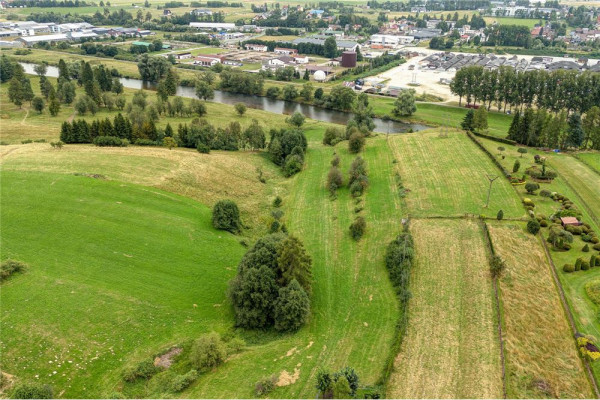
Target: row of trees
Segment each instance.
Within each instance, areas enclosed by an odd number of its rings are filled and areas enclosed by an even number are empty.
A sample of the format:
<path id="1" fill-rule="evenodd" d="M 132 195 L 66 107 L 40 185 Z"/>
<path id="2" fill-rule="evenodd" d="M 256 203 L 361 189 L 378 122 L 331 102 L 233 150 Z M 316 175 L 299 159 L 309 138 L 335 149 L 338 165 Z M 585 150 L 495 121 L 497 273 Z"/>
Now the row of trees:
<path id="1" fill-rule="evenodd" d="M 453 93 L 459 96 L 459 105 L 465 97 L 468 104 L 479 102 L 483 103 L 488 109 L 494 104 L 499 110 L 506 110 L 507 106 L 520 108 L 534 106 L 557 112 L 561 110 L 576 111 L 584 113 L 593 106 L 600 104 L 600 74 L 591 72 L 578 73 L 574 71 L 559 70 L 550 72 L 543 70 L 538 70 L 518 72 L 512 67 L 504 66 L 494 70 L 487 70 L 480 66 L 470 66 L 459 69 L 456 74 L 450 86 Z"/>
<path id="2" fill-rule="evenodd" d="M 597 105 L 588 110 L 583 119 L 577 111 L 569 115 L 564 110 L 556 114 L 550 113 L 543 109 L 534 110 L 528 107 L 523 113 L 518 111 L 513 118 L 507 138 L 528 146 L 565 149 L 574 148 L 600 150 L 600 109 Z"/>
<path id="3" fill-rule="evenodd" d="M 230 282 L 229 296 L 234 307 L 236 326 L 252 329 L 262 329 L 272 327 L 280 331 L 295 331 L 305 324 L 310 314 L 310 295 L 312 287 L 312 261 L 300 240 L 292 235 L 288 236 L 282 233 L 275 233 L 259 239 L 256 243 L 244 256 L 240 262 L 236 277 Z"/>

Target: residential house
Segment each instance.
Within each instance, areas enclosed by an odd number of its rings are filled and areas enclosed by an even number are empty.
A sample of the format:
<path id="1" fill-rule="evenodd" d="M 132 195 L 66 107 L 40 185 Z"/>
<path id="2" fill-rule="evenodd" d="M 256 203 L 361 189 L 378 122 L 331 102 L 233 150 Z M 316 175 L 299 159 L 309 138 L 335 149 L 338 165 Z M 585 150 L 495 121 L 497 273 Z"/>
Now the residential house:
<path id="1" fill-rule="evenodd" d="M 245 44 L 246 51 L 247 50 L 248 50 L 260 52 L 266 52 L 268 51 L 268 47 L 266 45 L 254 44 Z"/>

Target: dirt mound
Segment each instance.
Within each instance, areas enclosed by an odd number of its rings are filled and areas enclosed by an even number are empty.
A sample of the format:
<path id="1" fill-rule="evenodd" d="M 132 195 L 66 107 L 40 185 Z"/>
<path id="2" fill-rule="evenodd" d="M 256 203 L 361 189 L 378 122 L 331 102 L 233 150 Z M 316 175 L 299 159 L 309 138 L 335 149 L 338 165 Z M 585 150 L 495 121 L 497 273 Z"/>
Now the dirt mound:
<path id="1" fill-rule="evenodd" d="M 170 350 L 162 355 L 155 358 L 154 363 L 155 366 L 160 367 L 167 369 L 172 365 L 174 357 L 182 352 L 182 348 L 175 347 Z"/>

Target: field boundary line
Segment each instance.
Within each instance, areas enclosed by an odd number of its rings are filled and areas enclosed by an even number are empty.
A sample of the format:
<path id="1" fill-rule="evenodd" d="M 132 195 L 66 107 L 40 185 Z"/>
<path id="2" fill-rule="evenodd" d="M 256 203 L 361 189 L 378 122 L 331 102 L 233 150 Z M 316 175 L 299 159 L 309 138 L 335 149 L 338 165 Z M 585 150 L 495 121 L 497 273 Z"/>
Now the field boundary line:
<path id="1" fill-rule="evenodd" d="M 546 258 L 549 263 L 553 278 L 559 294 L 564 313 L 566 315 L 574 337 L 575 333 L 577 333 L 577 328 L 575 324 L 575 320 L 573 316 L 565 295 L 564 290 L 559 278 L 557 269 L 552 259 L 547 245 L 541 233 L 538 233 L 538 238 L 541 242 L 545 252 Z M 593 373 L 592 372 L 591 367 L 588 361 L 582 357 L 576 344 L 577 353 L 582 361 L 587 373 L 588 377 L 596 398 L 600 398 L 600 391 L 598 387 L 598 384 Z"/>
<path id="2" fill-rule="evenodd" d="M 498 280 L 497 276 L 492 278 L 496 312 L 497 318 L 498 338 L 500 346 L 500 352 L 502 372 L 502 378 L 503 398 L 507 399 L 507 391 L 506 372 L 504 348 L 504 342 L 502 330 L 502 317 L 500 303 L 500 298 L 498 286 Z M 486 244 L 488 258 L 488 262 L 490 262 L 492 257 L 496 254 L 493 245 L 486 222 L 484 220 L 480 219 L 478 224 L 483 234 L 484 240 Z"/>
<path id="3" fill-rule="evenodd" d="M 581 196 L 562 174 L 560 175 L 563 180 L 565 183 L 575 194 L 592 219 L 599 226 L 600 226 L 600 222 L 593 211 L 582 198 Z"/>
<path id="4" fill-rule="evenodd" d="M 596 174 L 600 175 L 600 171 L 599 171 L 596 169 L 586 161 L 583 159 L 579 157 L 578 153 L 574 153 L 572 156 L 581 162 L 585 165 L 593 172 Z"/>

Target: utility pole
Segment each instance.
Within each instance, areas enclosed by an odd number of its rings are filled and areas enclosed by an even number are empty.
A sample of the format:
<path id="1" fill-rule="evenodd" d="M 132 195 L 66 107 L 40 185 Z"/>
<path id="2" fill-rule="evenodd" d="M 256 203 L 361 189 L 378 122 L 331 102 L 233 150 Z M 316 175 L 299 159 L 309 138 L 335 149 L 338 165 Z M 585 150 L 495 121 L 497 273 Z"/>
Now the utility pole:
<path id="1" fill-rule="evenodd" d="M 487 199 L 486 203 L 485 208 L 487 208 L 489 204 L 490 196 L 493 182 L 500 176 L 486 174 L 487 178 L 488 179 L 490 183 L 488 191 Z"/>

